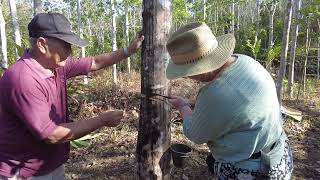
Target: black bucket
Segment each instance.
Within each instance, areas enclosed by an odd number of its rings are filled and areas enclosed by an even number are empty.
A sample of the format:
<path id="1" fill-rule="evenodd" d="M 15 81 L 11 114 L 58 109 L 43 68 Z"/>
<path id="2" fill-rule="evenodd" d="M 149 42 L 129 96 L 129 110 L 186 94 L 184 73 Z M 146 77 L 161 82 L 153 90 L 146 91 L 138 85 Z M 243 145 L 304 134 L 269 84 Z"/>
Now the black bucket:
<path id="1" fill-rule="evenodd" d="M 178 168 L 182 168 L 185 164 L 185 162 L 186 158 L 191 156 L 191 151 L 192 151 L 191 147 L 188 146 L 183 144 L 175 144 L 171 145 L 171 150 L 173 162 L 174 166 Z"/>

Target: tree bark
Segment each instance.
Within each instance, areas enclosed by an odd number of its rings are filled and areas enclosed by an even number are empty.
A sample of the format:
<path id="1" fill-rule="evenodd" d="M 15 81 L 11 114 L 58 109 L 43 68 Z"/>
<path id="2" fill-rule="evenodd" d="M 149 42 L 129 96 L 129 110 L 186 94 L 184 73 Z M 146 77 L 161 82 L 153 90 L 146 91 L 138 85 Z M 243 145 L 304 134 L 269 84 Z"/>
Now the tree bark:
<path id="1" fill-rule="evenodd" d="M 269 7 L 269 31 L 268 44 L 268 48 L 270 49 L 272 48 L 274 43 L 273 42 L 273 34 L 274 26 L 273 28 L 274 22 L 274 17 L 276 9 L 277 4 L 276 0 L 272 0 L 272 1 Z"/>
<path id="2" fill-rule="evenodd" d="M 317 79 L 319 79 L 320 73 L 319 74 L 320 62 L 320 37 L 318 37 L 318 43 L 317 44 L 318 50 L 317 57 L 318 55 L 317 66 Z"/>
<path id="3" fill-rule="evenodd" d="M 203 5 L 202 3 L 203 7 L 202 6 L 203 14 L 203 20 L 205 23 L 206 19 L 206 15 L 207 17 L 206 12 L 206 1 L 208 0 L 203 0 Z"/>
<path id="4" fill-rule="evenodd" d="M 129 26 L 128 11 L 128 6 L 130 5 L 126 5 L 125 10 L 125 34 L 126 46 L 129 46 Z M 127 60 L 127 70 L 130 75 L 131 72 L 131 66 L 130 57 L 128 57 Z"/>
<path id="5" fill-rule="evenodd" d="M 291 40 L 290 54 L 289 65 L 288 86 L 287 92 L 290 97 L 293 98 L 293 94 L 294 76 L 295 59 L 296 53 L 297 40 L 299 29 L 299 25 L 297 21 L 298 21 L 299 17 L 299 12 L 301 5 L 301 0 L 299 0 L 294 2 L 293 14 L 293 18 L 295 21 L 293 26 L 291 30 Z"/>
<path id="6" fill-rule="evenodd" d="M 287 7 L 286 5 L 287 11 L 284 20 L 284 26 L 282 38 L 282 44 L 280 61 L 280 65 L 277 79 L 277 83 L 276 83 L 278 99 L 280 104 L 281 104 L 282 96 L 282 87 L 284 76 L 285 76 L 286 68 L 287 55 L 289 39 L 289 35 L 291 22 L 292 10 L 292 4 L 293 0 L 288 0 L 287 3 Z"/>
<path id="7" fill-rule="evenodd" d="M 21 38 L 19 25 L 18 21 L 16 5 L 16 1 L 14 0 L 9 0 L 10 9 L 12 20 L 13 34 L 16 45 L 20 46 L 21 48 Z M 16 59 L 20 58 L 19 57 L 18 51 L 16 47 L 15 49 Z"/>
<path id="8" fill-rule="evenodd" d="M 274 44 L 273 41 L 273 34 L 274 26 L 273 28 L 274 22 L 274 16 L 276 9 L 277 4 L 276 0 L 272 0 L 272 1 L 269 7 L 269 29 L 268 46 L 268 51 L 270 51 Z M 271 72 L 272 68 L 271 68 L 272 66 L 272 62 L 271 62 L 267 64 L 266 69 L 269 71 L 267 72 Z"/>
<path id="9" fill-rule="evenodd" d="M 169 179 L 170 177 L 169 170 L 170 172 L 170 127 L 169 118 L 170 106 L 162 101 L 151 100 L 152 93 L 156 93 L 165 95 L 168 94 L 168 82 L 165 76 L 165 68 L 169 58 L 165 47 L 171 24 L 171 0 L 144 0 L 143 5 L 144 9 L 143 14 L 143 28 L 145 36 L 145 39 L 142 46 L 142 59 L 141 76 L 142 80 L 141 89 L 142 96 L 137 147 L 138 175 L 139 179 Z"/>
<path id="10" fill-rule="evenodd" d="M 45 12 L 43 10 L 43 4 L 41 0 L 33 0 L 34 12 L 34 16 L 39 13 Z"/>
<path id="11" fill-rule="evenodd" d="M 77 0 L 77 8 L 78 24 L 78 31 L 81 39 L 82 37 L 83 39 L 83 30 L 81 20 L 81 0 Z M 81 57 L 85 57 L 85 47 L 81 47 L 80 56 Z M 84 84 L 88 84 L 88 79 L 86 75 L 82 78 L 84 78 Z"/>
<path id="12" fill-rule="evenodd" d="M 2 4 L 0 0 L 0 25 L 1 41 L 1 51 L 2 59 L 1 66 L 3 70 L 4 68 L 4 70 L 8 68 L 8 64 L 7 51 L 7 42 L 5 30 L 5 21 L 2 11 Z"/>
<path id="13" fill-rule="evenodd" d="M 234 31 L 235 23 L 235 4 L 234 0 L 233 0 L 230 7 L 231 12 L 232 16 L 230 28 L 230 33 L 234 33 L 235 29 Z"/>
<path id="14" fill-rule="evenodd" d="M 117 50 L 117 46 L 116 31 L 116 22 L 115 9 L 114 2 L 115 4 L 114 0 L 111 0 L 111 7 L 112 19 L 111 17 L 112 21 L 112 50 L 115 51 Z M 118 65 L 114 64 L 112 66 L 112 73 L 113 83 L 116 84 L 117 84 L 117 66 Z"/>
<path id="15" fill-rule="evenodd" d="M 256 25 L 256 29 L 255 40 L 256 41 L 258 40 L 259 30 L 260 15 L 260 6 L 261 0 L 256 0 L 256 23 L 255 21 Z"/>
<path id="16" fill-rule="evenodd" d="M 305 96 L 306 84 L 306 78 L 307 78 L 306 76 L 308 57 L 310 45 L 311 40 L 309 36 L 309 29 L 310 23 L 308 19 L 307 20 L 306 35 L 305 39 L 306 37 L 305 46 L 305 60 L 303 66 L 302 80 L 303 94 L 302 92 L 303 97 Z"/>

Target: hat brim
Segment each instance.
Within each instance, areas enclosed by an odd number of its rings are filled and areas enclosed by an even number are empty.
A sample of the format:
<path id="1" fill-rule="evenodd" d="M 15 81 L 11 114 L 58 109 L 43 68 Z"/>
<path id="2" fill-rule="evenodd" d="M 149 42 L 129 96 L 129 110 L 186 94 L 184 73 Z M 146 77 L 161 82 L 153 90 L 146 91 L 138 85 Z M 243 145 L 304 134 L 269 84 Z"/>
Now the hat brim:
<path id="1" fill-rule="evenodd" d="M 235 38 L 233 34 L 226 34 L 216 38 L 218 42 L 218 47 L 214 50 L 208 55 L 194 62 L 186 64 L 175 64 L 170 58 L 168 65 L 166 69 L 166 73 L 167 79 L 174 79 L 195 75 L 201 74 L 216 70 L 217 69 L 223 66 L 223 65 L 232 54 L 235 47 L 235 42 L 236 42 Z"/>
<path id="2" fill-rule="evenodd" d="M 50 35 L 50 37 L 54 37 L 59 39 L 76 46 L 83 47 L 87 46 L 88 44 L 88 42 L 83 39 L 82 39 L 77 35 L 74 33 L 72 34 L 58 34 Z"/>

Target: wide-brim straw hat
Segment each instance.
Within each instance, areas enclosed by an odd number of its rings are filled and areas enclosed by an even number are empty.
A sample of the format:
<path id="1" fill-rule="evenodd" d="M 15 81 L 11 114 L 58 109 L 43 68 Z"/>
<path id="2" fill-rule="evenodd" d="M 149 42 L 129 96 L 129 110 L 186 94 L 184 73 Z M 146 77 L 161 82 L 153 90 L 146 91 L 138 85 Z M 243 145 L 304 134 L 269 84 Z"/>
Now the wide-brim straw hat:
<path id="1" fill-rule="evenodd" d="M 195 22 L 186 25 L 180 28 L 169 37 L 167 44 L 167 49 L 171 58 L 169 61 L 166 71 L 166 75 L 168 79 L 173 79 L 195 75 L 201 74 L 213 71 L 223 66 L 227 60 L 232 54 L 234 49 L 236 40 L 233 34 L 227 34 L 217 37 L 215 37 L 211 30 L 205 23 L 199 22 Z"/>

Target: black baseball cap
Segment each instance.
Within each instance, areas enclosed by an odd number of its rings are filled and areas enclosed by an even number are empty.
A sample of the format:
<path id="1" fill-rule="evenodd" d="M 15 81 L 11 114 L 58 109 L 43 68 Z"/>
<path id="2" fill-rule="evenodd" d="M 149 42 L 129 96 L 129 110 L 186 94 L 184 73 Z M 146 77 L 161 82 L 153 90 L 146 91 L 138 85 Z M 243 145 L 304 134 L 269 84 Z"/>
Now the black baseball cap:
<path id="1" fill-rule="evenodd" d="M 32 19 L 28 25 L 29 35 L 29 36 L 34 38 L 43 37 L 54 37 L 76 46 L 83 47 L 87 45 L 88 43 L 83 39 L 82 39 L 77 35 L 71 31 L 71 25 L 67 18 L 63 15 L 59 13 L 39 13 Z"/>

